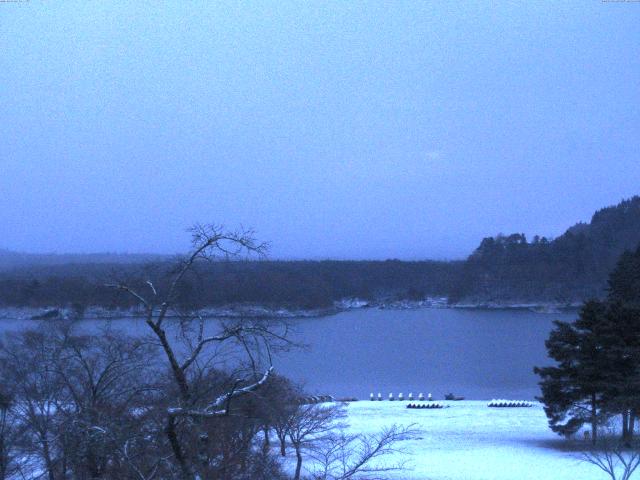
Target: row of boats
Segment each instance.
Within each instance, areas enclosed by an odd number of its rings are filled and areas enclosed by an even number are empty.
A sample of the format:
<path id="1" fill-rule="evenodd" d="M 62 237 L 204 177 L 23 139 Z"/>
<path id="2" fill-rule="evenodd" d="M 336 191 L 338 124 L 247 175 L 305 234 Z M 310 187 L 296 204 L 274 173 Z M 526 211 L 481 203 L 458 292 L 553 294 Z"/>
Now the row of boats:
<path id="1" fill-rule="evenodd" d="M 447 393 L 444 398 L 445 400 L 454 401 L 460 401 L 465 399 L 465 397 L 457 396 L 451 393 Z M 378 392 L 377 397 L 371 392 L 370 397 L 370 401 L 382 401 L 383 399 L 382 394 Z M 404 401 L 405 399 L 403 393 L 399 393 L 396 401 Z M 389 393 L 388 398 L 389 401 L 395 401 L 396 399 L 393 393 Z M 423 393 L 419 393 L 417 400 L 420 401 L 424 401 L 425 397 Z M 411 402 L 414 398 L 412 393 L 409 393 L 407 400 Z M 429 393 L 426 399 L 428 402 L 433 400 L 431 392 Z"/>
<path id="2" fill-rule="evenodd" d="M 489 407 L 502 408 L 507 408 L 532 407 L 533 403 L 528 401 L 516 400 L 509 400 L 497 399 L 499 400 L 494 399 L 489 402 L 487 406 Z"/>
<path id="3" fill-rule="evenodd" d="M 534 406 L 532 402 L 517 400 L 493 400 L 487 404 L 488 407 L 505 408 L 531 407 Z M 413 409 L 435 409 L 445 408 L 449 407 L 439 402 L 428 402 L 426 403 L 408 403 L 406 408 Z"/>
<path id="4" fill-rule="evenodd" d="M 408 403 L 406 407 L 406 408 L 411 409 L 440 409 L 445 408 L 445 405 L 441 403 L 437 402 L 430 402 L 426 403 Z"/>

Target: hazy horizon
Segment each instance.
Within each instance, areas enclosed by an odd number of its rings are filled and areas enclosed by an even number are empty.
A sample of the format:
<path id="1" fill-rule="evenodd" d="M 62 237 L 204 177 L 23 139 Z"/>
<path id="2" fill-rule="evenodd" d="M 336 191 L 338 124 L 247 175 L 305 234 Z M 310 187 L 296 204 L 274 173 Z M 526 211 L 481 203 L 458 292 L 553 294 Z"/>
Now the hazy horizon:
<path id="1" fill-rule="evenodd" d="M 502 4 L 270 2 L 250 6 L 233 2 L 148 3 L 135 1 L 49 3 L 0 1 L 0 126 L 0 201 L 1 249 L 38 253 L 176 253 L 189 247 L 188 227 L 196 222 L 251 227 L 259 239 L 270 242 L 273 259 L 462 259 L 485 237 L 516 232 L 555 238 L 576 222 L 587 222 L 595 211 L 640 193 L 640 32 L 640 4 L 631 2 L 583 2 Z"/>
<path id="2" fill-rule="evenodd" d="M 36 255 L 81 256 L 163 256 L 181 255 L 185 252 L 167 252 L 131 251 L 87 251 L 83 252 L 63 251 L 43 251 L 13 250 L 0 246 L 0 253 Z M 275 257 L 270 254 L 271 244 L 267 252 L 266 260 L 299 261 L 309 260 L 311 261 L 334 260 L 361 260 L 365 261 L 388 260 L 397 260 L 397 257 L 377 258 L 353 257 L 285 257 L 287 256 Z M 459 257 L 428 257 L 400 258 L 400 260 L 411 261 L 426 261 L 430 260 L 445 261 L 451 261 L 464 260 L 471 254 L 473 249 Z M 551 241 L 571 227 L 579 223 L 590 223 L 591 217 L 587 219 L 578 220 L 565 228 L 557 235 L 549 235 L 545 237 Z M 508 235 L 512 233 L 524 233 L 522 232 L 497 232 L 486 236 L 494 237 L 500 235 Z M 534 235 L 546 236 L 537 233 L 531 235 L 527 235 L 527 239 L 531 241 Z M 600 208 L 607 208 L 615 205 L 604 205 Z M 189 236 L 189 229 L 185 229 L 185 235 Z M 479 238 L 476 247 L 479 245 L 482 238 Z"/>

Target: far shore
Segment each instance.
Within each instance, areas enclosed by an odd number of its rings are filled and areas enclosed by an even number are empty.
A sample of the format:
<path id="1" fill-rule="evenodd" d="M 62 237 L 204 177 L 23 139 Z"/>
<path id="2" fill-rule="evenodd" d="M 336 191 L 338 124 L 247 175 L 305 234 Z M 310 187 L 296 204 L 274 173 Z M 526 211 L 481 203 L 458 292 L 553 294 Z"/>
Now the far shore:
<path id="1" fill-rule="evenodd" d="M 358 299 L 348 299 L 337 302 L 331 307 L 312 309 L 305 309 L 281 307 L 272 307 L 257 305 L 231 305 L 219 307 L 204 307 L 198 311 L 203 318 L 249 318 L 280 319 L 314 318 L 330 316 L 349 311 L 364 309 L 408 310 L 423 309 L 501 310 L 521 310 L 547 314 L 560 313 L 580 309 L 581 302 L 565 303 L 543 302 L 505 302 L 449 303 L 445 297 L 416 300 L 369 301 Z M 0 320 L 99 320 L 132 319 L 143 318 L 144 312 L 140 309 L 112 309 L 96 306 L 87 307 L 82 311 L 67 307 L 0 307 Z"/>

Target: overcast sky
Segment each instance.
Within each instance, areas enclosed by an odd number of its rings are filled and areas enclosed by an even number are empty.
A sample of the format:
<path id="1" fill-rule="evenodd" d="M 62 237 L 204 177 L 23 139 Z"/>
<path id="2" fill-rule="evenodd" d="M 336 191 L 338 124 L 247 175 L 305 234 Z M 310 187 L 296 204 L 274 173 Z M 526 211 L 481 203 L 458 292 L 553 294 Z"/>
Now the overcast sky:
<path id="1" fill-rule="evenodd" d="M 37 252 L 179 252 L 188 246 L 187 226 L 200 221 L 255 228 L 260 239 L 270 241 L 275 258 L 460 258 L 468 254 L 485 235 L 516 232 L 556 236 L 578 220 L 588 221 L 593 211 L 640 192 L 640 3 L 591 0 L 552 2 L 326 2 L 39 1 L 0 4 L 0 248 Z"/>

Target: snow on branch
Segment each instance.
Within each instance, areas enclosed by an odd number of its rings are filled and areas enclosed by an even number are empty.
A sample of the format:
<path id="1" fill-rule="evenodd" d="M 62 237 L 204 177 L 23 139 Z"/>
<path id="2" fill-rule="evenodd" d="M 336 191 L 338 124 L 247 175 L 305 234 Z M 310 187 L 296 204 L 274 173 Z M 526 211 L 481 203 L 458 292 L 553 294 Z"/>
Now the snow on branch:
<path id="1" fill-rule="evenodd" d="M 241 388 L 233 388 L 228 392 L 218 397 L 203 409 L 187 409 L 178 407 L 174 408 L 169 408 L 167 411 L 169 415 L 174 417 L 179 416 L 185 416 L 211 418 L 219 416 L 223 416 L 228 414 L 230 401 L 234 398 L 247 394 L 256 390 L 264 384 L 265 384 L 273 372 L 273 367 L 270 367 L 264 374 L 261 379 L 254 383 Z"/>

